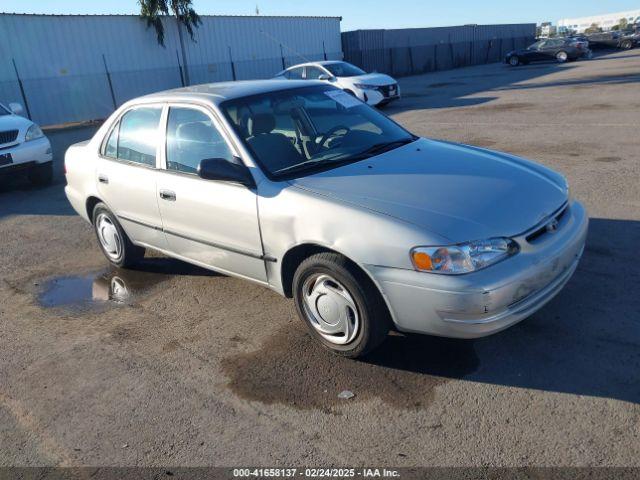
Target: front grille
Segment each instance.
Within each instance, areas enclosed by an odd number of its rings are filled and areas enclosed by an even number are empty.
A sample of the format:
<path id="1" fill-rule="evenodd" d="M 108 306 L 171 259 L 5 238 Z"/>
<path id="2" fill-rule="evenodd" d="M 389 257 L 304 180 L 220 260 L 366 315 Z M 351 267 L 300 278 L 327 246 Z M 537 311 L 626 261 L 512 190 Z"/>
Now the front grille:
<path id="1" fill-rule="evenodd" d="M 526 238 L 527 242 L 534 243 L 539 240 L 546 235 L 553 233 L 560 229 L 562 225 L 562 220 L 564 216 L 565 216 L 569 209 L 568 204 L 557 213 L 557 214 L 541 227 L 528 235 Z M 554 224 L 556 228 L 551 228 Z"/>
<path id="2" fill-rule="evenodd" d="M 392 85 L 387 85 L 378 87 L 378 90 L 386 97 L 392 96 L 390 95 L 396 96 L 398 91 L 397 88 L 397 84 L 390 84 Z M 391 90 L 392 89 L 392 87 L 394 89 L 392 94 Z"/>
<path id="3" fill-rule="evenodd" d="M 0 145 L 14 142 L 17 139 L 19 131 L 17 130 L 9 130 L 7 131 L 0 131 Z"/>

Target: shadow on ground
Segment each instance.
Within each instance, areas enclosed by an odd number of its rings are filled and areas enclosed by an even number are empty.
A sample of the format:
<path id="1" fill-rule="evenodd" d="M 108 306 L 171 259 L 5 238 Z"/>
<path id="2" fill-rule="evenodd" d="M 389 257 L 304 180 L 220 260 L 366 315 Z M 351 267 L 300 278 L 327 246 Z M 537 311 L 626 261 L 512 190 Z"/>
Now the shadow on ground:
<path id="1" fill-rule="evenodd" d="M 486 104 L 499 98 L 491 95 L 475 96 L 485 92 L 507 90 L 518 90 L 553 87 L 588 87 L 600 84 L 616 84 L 634 83 L 640 81 L 640 77 L 637 73 L 616 75 L 605 75 L 562 81 L 538 82 L 534 80 L 559 71 L 566 71 L 576 68 L 576 63 L 560 64 L 551 61 L 537 63 L 513 68 L 504 64 L 491 64 L 410 77 L 400 79 L 403 99 L 398 102 L 393 103 L 384 108 L 384 113 L 393 114 L 414 110 L 469 107 Z M 631 54 L 621 57 L 616 50 L 606 50 L 598 52 L 593 60 L 581 60 L 578 62 L 634 57 L 639 54 Z"/>
<path id="2" fill-rule="evenodd" d="M 387 403 L 406 408 L 423 408 L 433 399 L 434 387 L 454 378 L 506 386 L 608 398 L 640 403 L 640 273 L 628 259 L 633 258 L 640 239 L 640 222 L 619 220 L 592 219 L 585 256 L 573 279 L 557 297 L 539 312 L 514 327 L 491 337 L 470 341 L 414 335 L 390 335 L 383 346 L 361 361 L 347 360 L 328 353 L 312 341 L 297 321 L 281 328 L 257 350 L 229 357 L 223 363 L 231 388 L 241 397 L 266 403 L 283 403 L 299 408 L 332 408 L 341 403 L 336 394 L 344 389 L 353 391 L 358 399 L 378 398 Z"/>

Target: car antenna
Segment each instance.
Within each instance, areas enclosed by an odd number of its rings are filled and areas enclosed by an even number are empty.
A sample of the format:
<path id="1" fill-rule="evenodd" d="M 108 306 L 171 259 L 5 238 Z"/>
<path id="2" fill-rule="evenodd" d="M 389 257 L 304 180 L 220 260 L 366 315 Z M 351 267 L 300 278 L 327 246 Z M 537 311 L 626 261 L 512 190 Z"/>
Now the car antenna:
<path id="1" fill-rule="evenodd" d="M 279 46 L 284 47 L 293 53 L 307 62 L 311 62 L 311 60 L 306 57 L 289 46 L 271 35 L 267 33 L 263 30 L 258 31 L 271 40 L 275 43 L 281 45 Z"/>

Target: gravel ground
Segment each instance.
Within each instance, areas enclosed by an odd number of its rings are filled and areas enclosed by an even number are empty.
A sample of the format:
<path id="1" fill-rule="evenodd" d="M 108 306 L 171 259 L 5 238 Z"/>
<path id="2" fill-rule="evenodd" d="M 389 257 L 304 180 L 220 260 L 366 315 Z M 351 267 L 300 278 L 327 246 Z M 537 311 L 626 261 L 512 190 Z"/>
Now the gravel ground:
<path id="1" fill-rule="evenodd" d="M 4 181 L 0 194 L 0 465 L 241 465 L 525 466 L 640 466 L 640 278 L 636 250 L 640 240 L 640 50 L 607 54 L 587 62 L 533 65 L 514 69 L 501 65 L 480 66 L 401 79 L 404 99 L 384 110 L 415 133 L 502 150 L 536 159 L 568 176 L 575 196 L 585 202 L 592 218 L 586 255 L 573 279 L 559 296 L 534 316 L 499 335 L 471 342 L 394 334 L 378 352 L 363 361 L 350 361 L 326 354 L 308 338 L 291 302 L 267 289 L 163 258 L 149 258 L 138 271 L 111 271 L 99 251 L 90 227 L 72 212 L 63 194 L 61 158 L 67 144 L 90 137 L 93 128 L 52 133 L 59 183 L 37 191 L 20 180 Z M 120 303 L 91 300 L 108 298 L 109 289 L 125 287 L 131 295 Z M 338 399 L 342 390 L 352 390 L 354 398 Z"/>

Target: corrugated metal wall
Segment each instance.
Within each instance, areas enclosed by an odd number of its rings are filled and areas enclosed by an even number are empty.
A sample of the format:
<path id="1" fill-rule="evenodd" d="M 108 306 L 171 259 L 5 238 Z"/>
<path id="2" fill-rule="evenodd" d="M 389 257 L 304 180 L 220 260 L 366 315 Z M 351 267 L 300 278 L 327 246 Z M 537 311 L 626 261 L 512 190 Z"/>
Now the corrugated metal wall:
<path id="1" fill-rule="evenodd" d="M 368 71 L 384 72 L 396 76 L 403 76 L 472 65 L 501 61 L 507 51 L 525 46 L 534 40 L 536 24 L 509 24 L 507 25 L 472 25 L 449 27 L 423 28 L 384 30 L 362 30 L 342 33 L 342 40 L 345 59 Z"/>
<path id="2" fill-rule="evenodd" d="M 0 38 L 12 41 L 0 41 L 0 101 L 26 103 L 21 93 L 19 79 L 33 120 L 45 125 L 107 117 L 116 107 L 131 98 L 155 91 L 181 86 L 180 64 L 184 66 L 175 22 L 170 19 L 165 20 L 165 49 L 157 44 L 155 32 L 136 16 L 68 16 L 0 14 Z M 342 59 L 340 19 L 332 17 L 245 17 L 202 16 L 203 23 L 196 31 L 195 43 L 185 32 L 187 65 L 192 84 L 237 79 L 268 78 L 279 72 L 285 66 L 308 59 Z"/>

